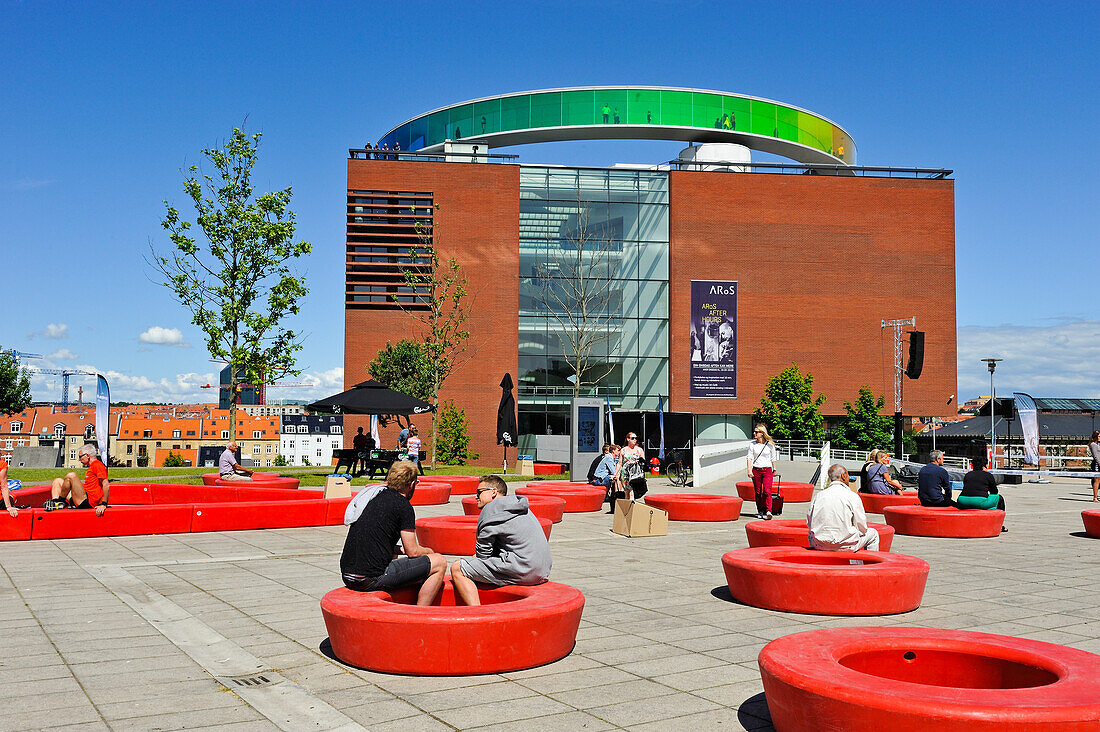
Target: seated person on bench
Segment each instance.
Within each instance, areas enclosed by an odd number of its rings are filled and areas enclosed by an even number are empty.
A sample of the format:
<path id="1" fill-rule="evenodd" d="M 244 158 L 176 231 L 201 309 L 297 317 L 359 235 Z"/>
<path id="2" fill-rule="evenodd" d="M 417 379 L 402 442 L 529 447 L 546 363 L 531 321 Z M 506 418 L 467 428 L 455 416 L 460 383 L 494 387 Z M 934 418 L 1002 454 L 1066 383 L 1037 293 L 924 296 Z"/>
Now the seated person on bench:
<path id="1" fill-rule="evenodd" d="M 78 509 L 94 509 L 97 516 L 103 516 L 107 507 L 109 490 L 106 467 L 103 462 L 95 457 L 97 451 L 94 446 L 87 444 L 80 448 L 78 456 L 81 463 L 87 470 L 82 483 L 75 472 L 70 472 L 63 478 L 57 478 L 53 480 L 50 500 L 46 502 L 46 508 L 58 508 L 67 503 Z"/>
<path id="2" fill-rule="evenodd" d="M 392 465 L 387 476 L 387 486 L 369 501 L 359 517 L 351 525 L 344 546 L 340 562 L 343 581 L 348 588 L 358 591 L 392 590 L 408 586 L 419 586 L 417 605 L 432 605 L 441 594 L 446 566 L 445 557 L 418 543 L 415 532 L 415 512 L 409 501 L 413 494 L 418 481 L 415 463 L 400 460 Z M 394 552 L 399 539 L 404 551 L 403 555 Z"/>
<path id="3" fill-rule="evenodd" d="M 451 575 L 457 601 L 470 606 L 481 605 L 475 582 L 495 586 L 514 585 L 537 585 L 547 581 L 552 565 L 552 561 L 547 539 L 537 518 L 530 512 L 527 498 L 522 496 L 508 496 L 507 484 L 499 476 L 489 475 L 480 478 L 477 490 L 477 502 L 481 510 L 478 521 L 475 557 L 463 557 L 451 565 Z"/>
<path id="4" fill-rule="evenodd" d="M 598 467 L 605 457 L 610 451 L 610 444 L 603 444 L 602 453 L 593 459 L 587 473 L 587 482 L 591 485 L 603 485 L 595 477 L 595 473 Z"/>
<path id="5" fill-rule="evenodd" d="M 950 476 L 946 469 L 942 467 L 944 462 L 944 452 L 939 450 L 935 450 L 930 453 L 931 462 L 922 467 L 918 474 L 918 496 L 920 505 L 929 507 L 950 506 L 955 505 L 951 498 L 951 481 Z"/>
<path id="6" fill-rule="evenodd" d="M 242 466 L 237 463 L 235 454 L 238 447 L 237 443 L 232 440 L 226 444 L 226 448 L 221 455 L 219 461 L 219 474 L 221 480 L 238 481 L 252 481 L 253 472 Z"/>
<path id="7" fill-rule="evenodd" d="M 874 551 L 879 550 L 879 536 L 877 531 L 868 527 L 864 508 L 860 499 L 851 489 L 849 474 L 843 466 L 837 464 L 830 467 L 828 471 L 829 484 L 824 490 L 816 495 L 811 504 L 807 518 L 810 546 L 815 549 L 830 551 L 857 551 L 864 548 Z"/>
<path id="8" fill-rule="evenodd" d="M 2 504 L 1 508 L 9 514 L 12 519 L 18 517 L 18 510 L 15 506 L 14 498 L 10 495 L 7 475 L 9 467 L 8 463 L 0 457 L 0 498 L 2 498 Z"/>
<path id="9" fill-rule="evenodd" d="M 972 465 L 973 469 L 964 476 L 963 487 L 956 500 L 957 506 L 962 509 L 982 509 L 987 510 L 996 509 L 1005 510 L 1005 503 L 1003 497 L 999 495 L 999 491 L 994 477 L 986 470 L 987 462 L 983 455 L 972 459 Z"/>

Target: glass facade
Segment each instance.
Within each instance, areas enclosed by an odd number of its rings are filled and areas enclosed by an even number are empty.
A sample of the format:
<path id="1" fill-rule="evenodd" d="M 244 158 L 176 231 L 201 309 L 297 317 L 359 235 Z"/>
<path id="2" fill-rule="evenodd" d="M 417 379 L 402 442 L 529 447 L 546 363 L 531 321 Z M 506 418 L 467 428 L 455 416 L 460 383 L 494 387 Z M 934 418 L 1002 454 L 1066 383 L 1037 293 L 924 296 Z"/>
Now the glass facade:
<path id="1" fill-rule="evenodd" d="M 519 366 L 518 401 L 520 434 L 567 434 L 570 404 L 578 369 L 581 373 L 581 396 L 609 397 L 613 408 L 656 409 L 658 396 L 669 392 L 668 334 L 669 190 L 667 172 L 522 166 L 520 175 Z"/>
<path id="2" fill-rule="evenodd" d="M 843 129 L 823 118 L 806 111 L 770 101 L 726 93 L 671 89 L 644 89 L 627 87 L 574 89 L 528 93 L 496 97 L 448 107 L 411 120 L 386 134 L 378 143 L 413 151 L 441 144 L 448 139 L 454 140 L 503 132 L 552 127 L 607 125 L 650 125 L 692 128 L 720 129 L 762 136 L 799 144 L 833 155 L 848 164 L 856 164 L 855 142 Z"/>

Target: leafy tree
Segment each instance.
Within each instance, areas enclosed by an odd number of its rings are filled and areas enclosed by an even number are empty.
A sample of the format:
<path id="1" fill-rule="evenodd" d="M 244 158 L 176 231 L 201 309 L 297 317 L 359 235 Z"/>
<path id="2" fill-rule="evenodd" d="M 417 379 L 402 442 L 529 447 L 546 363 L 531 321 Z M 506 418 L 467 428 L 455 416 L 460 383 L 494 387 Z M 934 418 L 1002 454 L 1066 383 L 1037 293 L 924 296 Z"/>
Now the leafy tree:
<path id="1" fill-rule="evenodd" d="M 184 467 L 184 460 L 181 454 L 176 453 L 170 450 L 168 454 L 163 461 L 162 467 Z"/>
<path id="2" fill-rule="evenodd" d="M 0 353 L 0 414 L 11 414 L 20 412 L 30 406 L 31 402 L 30 379 L 27 371 L 21 368 L 14 355 L 7 353 Z"/>
<path id="3" fill-rule="evenodd" d="M 144 468 L 148 466 L 149 460 L 149 456 L 146 454 L 141 454 L 136 457 L 136 463 L 137 467 Z"/>
<path id="4" fill-rule="evenodd" d="M 464 409 L 457 408 L 451 399 L 443 404 L 440 414 L 438 456 L 441 462 L 448 465 L 465 465 L 468 460 L 474 460 L 479 457 L 479 453 L 469 453 L 469 447 L 470 439 L 468 430 L 469 426 Z"/>
<path id="5" fill-rule="evenodd" d="M 824 395 L 813 396 L 813 376 L 808 373 L 804 375 L 795 363 L 768 381 L 760 406 L 753 414 L 753 420 L 767 425 L 772 436 L 781 439 L 791 439 L 814 440 L 821 439 L 823 432 L 823 419 L 819 409 L 826 400 Z"/>
<path id="6" fill-rule="evenodd" d="M 371 377 L 395 390 L 426 401 L 432 400 L 433 376 L 430 353 L 427 345 L 409 340 L 401 340 L 394 344 L 388 343 L 368 366 L 368 371 Z"/>
<path id="7" fill-rule="evenodd" d="M 273 461 L 273 466 L 280 467 L 287 466 L 288 464 L 286 459 L 282 454 L 277 454 Z"/>
<path id="8" fill-rule="evenodd" d="M 855 404 L 844 402 L 845 414 L 841 416 L 831 434 L 830 441 L 837 449 L 866 450 L 885 447 L 892 444 L 893 419 L 880 413 L 886 404 L 884 395 L 875 396 L 869 387 L 861 385 Z"/>
<path id="9" fill-rule="evenodd" d="M 166 214 L 161 226 L 168 231 L 173 245 L 166 254 L 153 251 L 151 265 L 161 276 L 161 281 L 192 314 L 191 322 L 205 333 L 210 356 L 230 364 L 230 434 L 236 434 L 236 406 L 241 390 L 242 376 L 254 386 L 296 373 L 294 354 L 301 349 L 298 334 L 279 325 L 286 316 L 298 314 L 300 301 L 308 292 L 303 279 L 290 268 L 291 261 L 311 252 L 311 243 L 294 241 L 296 217 L 289 207 L 292 188 L 256 195 L 251 179 L 261 134 L 248 135 L 236 128 L 225 146 L 202 151 L 213 166 L 217 175 L 201 173 L 198 166 L 189 167 L 183 187 L 195 209 L 197 224 L 206 240 L 202 245 L 191 235 L 192 224 L 182 218 L 178 210 L 165 201 Z"/>
<path id="10" fill-rule="evenodd" d="M 457 259 L 452 257 L 443 262 L 434 246 L 435 234 L 434 212 L 439 209 L 437 205 L 430 220 L 417 220 L 415 227 L 418 243 L 409 249 L 409 262 L 403 269 L 404 286 L 413 293 L 410 302 L 406 302 L 407 294 L 391 296 L 401 309 L 421 325 L 431 384 L 430 403 L 438 405 L 440 391 L 445 381 L 454 371 L 471 335 L 464 325 L 468 319 L 467 280 Z M 438 436 L 438 409 L 432 412 L 431 463 L 435 464 Z M 414 208 L 409 211 L 414 215 L 418 212 Z"/>

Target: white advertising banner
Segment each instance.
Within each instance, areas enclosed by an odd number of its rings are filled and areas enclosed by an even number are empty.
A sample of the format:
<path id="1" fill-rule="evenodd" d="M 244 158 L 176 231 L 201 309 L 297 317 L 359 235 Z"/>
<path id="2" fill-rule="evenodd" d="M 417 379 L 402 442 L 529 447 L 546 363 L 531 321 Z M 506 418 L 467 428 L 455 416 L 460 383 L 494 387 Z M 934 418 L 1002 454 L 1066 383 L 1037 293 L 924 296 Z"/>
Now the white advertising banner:
<path id="1" fill-rule="evenodd" d="M 1032 398 L 1026 394 L 1017 392 L 1013 394 L 1016 412 L 1019 416 L 1022 428 L 1025 458 L 1028 464 L 1039 465 L 1039 432 L 1036 406 Z"/>
<path id="2" fill-rule="evenodd" d="M 110 400 L 109 387 L 105 378 L 101 375 L 97 375 L 96 408 L 96 436 L 101 459 L 106 467 L 109 462 L 108 458 L 109 442 L 109 422 Z"/>

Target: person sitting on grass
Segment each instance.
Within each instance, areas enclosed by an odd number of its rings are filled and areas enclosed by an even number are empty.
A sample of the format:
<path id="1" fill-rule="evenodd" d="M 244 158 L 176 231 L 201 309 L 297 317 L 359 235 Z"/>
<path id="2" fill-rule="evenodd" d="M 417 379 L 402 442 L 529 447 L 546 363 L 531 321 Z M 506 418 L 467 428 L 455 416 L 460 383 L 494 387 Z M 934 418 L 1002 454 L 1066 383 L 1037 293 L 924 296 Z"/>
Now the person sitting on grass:
<path id="1" fill-rule="evenodd" d="M 497 475 L 488 475 L 480 478 L 477 490 L 477 503 L 481 510 L 478 520 L 475 556 L 461 558 L 451 565 L 451 576 L 457 600 L 469 606 L 481 605 L 476 583 L 498 586 L 509 585 L 537 585 L 547 581 L 552 564 L 548 542 L 539 521 L 529 510 L 528 498 L 521 496 L 509 496 L 507 484 Z"/>
<path id="2" fill-rule="evenodd" d="M 996 509 L 1005 510 L 1005 503 L 1003 497 L 999 493 L 996 481 L 993 476 L 986 470 L 987 460 L 983 455 L 972 459 L 972 470 L 965 475 L 963 481 L 963 487 L 956 499 L 956 506 L 961 509 L 978 509 L 987 510 Z M 1002 526 L 1002 532 L 1008 531 L 1006 527 Z"/>
<path id="3" fill-rule="evenodd" d="M 828 471 L 829 484 L 824 490 L 816 495 L 811 504 L 807 518 L 810 545 L 813 549 L 832 551 L 857 551 L 864 548 L 876 552 L 879 547 L 879 536 L 877 531 L 868 527 L 864 508 L 861 501 L 851 489 L 849 474 L 843 466 L 837 464 L 830 467 Z"/>
<path id="4" fill-rule="evenodd" d="M 97 450 L 93 445 L 86 444 L 78 451 L 78 459 L 87 470 L 82 483 L 75 472 L 70 472 L 63 478 L 57 478 L 53 480 L 50 500 L 46 502 L 45 507 L 50 509 L 63 507 L 67 504 L 79 509 L 94 509 L 97 516 L 103 516 L 108 504 L 109 485 L 106 467 L 103 462 L 96 458 Z"/>
<path id="5" fill-rule="evenodd" d="M 386 487 L 369 501 L 359 517 L 351 525 L 344 546 L 340 562 L 342 578 L 347 587 L 355 591 L 392 590 L 408 586 L 419 586 L 416 605 L 433 605 L 441 593 L 446 566 L 445 557 L 419 544 L 415 532 L 415 512 L 409 501 L 418 482 L 416 465 L 410 461 L 397 461 L 390 467 L 386 481 Z M 403 548 L 403 556 L 394 550 L 399 540 Z"/>
<path id="6" fill-rule="evenodd" d="M 226 448 L 221 455 L 219 459 L 219 474 L 221 480 L 234 481 L 252 481 L 254 472 L 242 466 L 236 462 L 236 452 L 239 446 L 233 439 L 226 444 Z"/>

